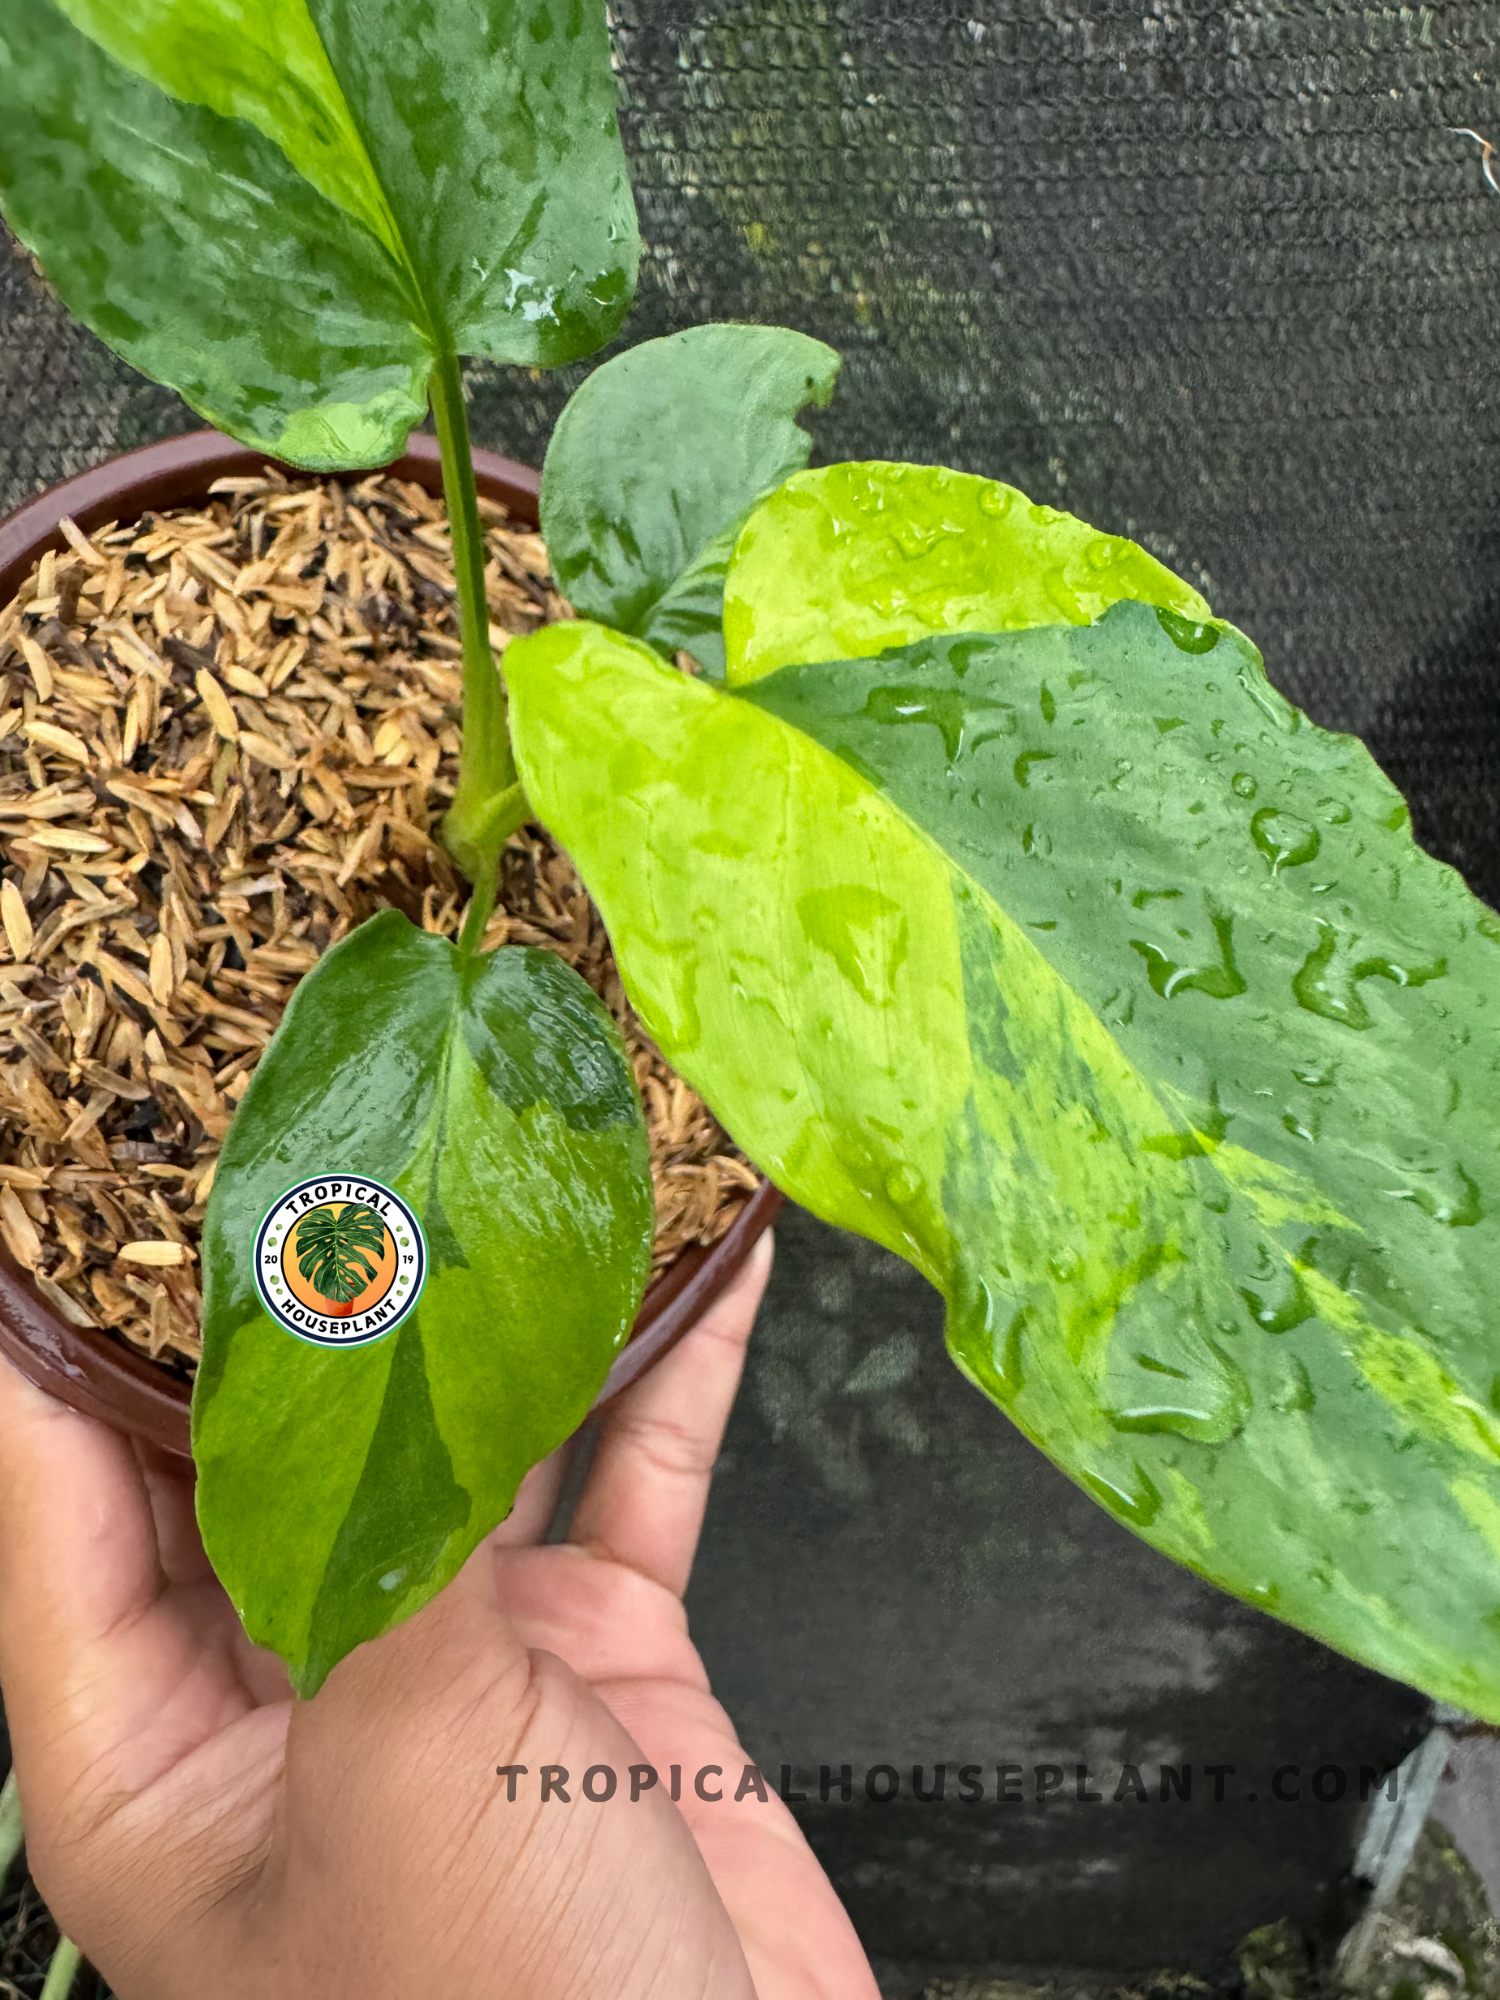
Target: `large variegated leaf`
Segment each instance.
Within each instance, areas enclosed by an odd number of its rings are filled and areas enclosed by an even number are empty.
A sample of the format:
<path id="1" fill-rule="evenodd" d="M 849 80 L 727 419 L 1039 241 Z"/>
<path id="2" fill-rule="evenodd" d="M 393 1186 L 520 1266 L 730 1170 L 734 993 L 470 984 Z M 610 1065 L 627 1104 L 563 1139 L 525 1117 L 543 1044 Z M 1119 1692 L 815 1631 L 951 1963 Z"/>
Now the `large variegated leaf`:
<path id="1" fill-rule="evenodd" d="M 796 420 L 805 406 L 829 403 L 840 364 L 836 352 L 808 336 L 785 328 L 715 323 L 640 344 L 599 367 L 568 402 L 549 445 L 541 489 L 541 521 L 555 575 L 579 613 L 645 639 L 669 658 L 683 648 L 719 679 L 724 676 L 723 585 L 737 534 L 754 505 L 807 462 L 813 440 Z"/>
<path id="2" fill-rule="evenodd" d="M 580 1423 L 633 1322 L 649 1265 L 654 1210 L 645 1129 L 632 1075 L 613 1023 L 581 979 L 551 953 L 513 948 L 473 959 L 386 911 L 329 952 L 298 989 L 236 1115 L 221 1159 L 205 1227 L 204 1355 L 193 1395 L 199 1517 L 207 1550 L 252 1638 L 282 1654 L 301 1693 L 312 1694 L 341 1656 L 426 1603 L 509 1508 L 522 1475 Z M 410 1204 L 427 1242 L 427 1288 L 395 1331 L 357 1348 L 309 1345 L 268 1314 L 253 1279 L 258 1227 L 288 1186 L 317 1177 L 370 1177 Z M 380 1261 L 381 1232 L 333 1191 L 300 1228 L 295 1250 L 316 1300 L 347 1302 Z"/>
<path id="3" fill-rule="evenodd" d="M 606 917 L 626 981 L 653 1034 L 761 1166 L 802 1203 L 905 1254 L 944 1291 L 954 1357 L 1072 1476 L 1151 1543 L 1215 1581 L 1380 1669 L 1500 1718 L 1500 1353 L 1487 1298 L 1499 1250 L 1495 1151 L 1500 924 L 1411 840 L 1402 801 L 1355 741 L 1318 732 L 1271 690 L 1247 641 L 1169 609 L 1124 601 L 1091 623 L 937 638 L 877 657 L 774 671 L 738 695 L 686 679 L 598 627 L 553 628 L 507 655 L 519 759 L 530 798 L 577 860 Z"/>
<path id="4" fill-rule="evenodd" d="M 603 10 L 594 0 L 150 0 L 25 0 L 0 15 L 0 207 L 76 313 L 130 361 L 235 435 L 308 467 L 341 468 L 389 460 L 425 410 L 434 361 L 461 351 L 547 366 L 590 352 L 613 332 L 630 301 L 638 246 L 615 109 Z"/>

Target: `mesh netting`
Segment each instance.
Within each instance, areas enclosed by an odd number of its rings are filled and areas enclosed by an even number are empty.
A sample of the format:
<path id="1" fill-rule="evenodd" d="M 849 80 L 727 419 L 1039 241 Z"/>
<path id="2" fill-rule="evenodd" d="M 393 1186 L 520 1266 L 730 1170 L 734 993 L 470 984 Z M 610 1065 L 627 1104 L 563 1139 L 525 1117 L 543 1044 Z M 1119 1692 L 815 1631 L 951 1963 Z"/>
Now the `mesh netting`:
<path id="1" fill-rule="evenodd" d="M 1500 844 L 1494 840 L 1500 713 L 1490 683 L 1500 624 L 1500 375 L 1495 359 L 1500 200 L 1484 187 L 1478 147 L 1445 127 L 1500 131 L 1500 3 L 1466 0 L 1411 7 L 1333 0 L 692 0 L 617 0 L 617 43 L 647 256 L 631 340 L 720 316 L 782 321 L 822 336 L 847 357 L 838 405 L 817 423 L 822 457 L 897 456 L 988 472 L 1141 541 L 1201 585 L 1264 649 L 1273 678 L 1324 722 L 1362 732 L 1413 799 L 1420 831 L 1500 900 Z M 143 383 L 60 315 L 16 257 L 0 267 L 0 504 L 86 463 L 192 421 L 170 395 Z M 578 370 L 543 379 L 481 367 L 471 375 L 478 439 L 535 460 Z"/>

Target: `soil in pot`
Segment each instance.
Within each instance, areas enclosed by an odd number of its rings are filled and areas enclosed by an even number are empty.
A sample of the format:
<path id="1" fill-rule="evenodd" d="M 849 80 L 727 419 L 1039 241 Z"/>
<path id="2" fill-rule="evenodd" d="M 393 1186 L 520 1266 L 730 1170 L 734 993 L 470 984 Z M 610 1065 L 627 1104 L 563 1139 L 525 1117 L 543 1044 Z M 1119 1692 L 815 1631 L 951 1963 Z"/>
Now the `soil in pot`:
<path id="1" fill-rule="evenodd" d="M 442 504 L 420 487 L 377 474 L 355 486 L 266 474 L 218 482 L 208 505 L 69 536 L 65 552 L 45 555 L 0 620 L 0 1235 L 42 1294 L 72 1324 L 100 1326 L 184 1375 L 199 1356 L 198 1237 L 220 1147 L 251 1074 L 298 979 L 325 949 L 379 908 L 394 905 L 430 931 L 456 936 L 468 895 L 436 837 L 457 776 L 461 671 L 447 525 Z M 601 922 L 565 855 L 531 827 L 511 840 L 486 944 L 527 943 L 555 951 L 580 970 L 620 1023 L 646 1106 L 657 1198 L 654 1273 L 691 1244 L 717 1242 L 758 1180 L 689 1087 L 664 1063 L 627 1006 Z M 552 588 L 541 537 L 485 502 L 491 630 L 496 647 L 569 612 Z"/>

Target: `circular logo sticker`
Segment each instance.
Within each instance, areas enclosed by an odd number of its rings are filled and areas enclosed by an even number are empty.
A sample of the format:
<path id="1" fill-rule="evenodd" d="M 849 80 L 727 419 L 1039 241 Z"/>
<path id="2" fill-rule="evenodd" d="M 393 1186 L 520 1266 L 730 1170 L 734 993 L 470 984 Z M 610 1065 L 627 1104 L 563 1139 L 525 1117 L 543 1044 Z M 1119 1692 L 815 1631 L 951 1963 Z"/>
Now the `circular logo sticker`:
<path id="1" fill-rule="evenodd" d="M 254 1260 L 255 1285 L 267 1312 L 283 1329 L 305 1341 L 330 1348 L 366 1345 L 395 1329 L 417 1304 L 427 1275 L 427 1249 L 421 1228 L 411 1208 L 387 1186 L 366 1177 L 332 1174 L 303 1180 L 282 1194 L 263 1219 L 256 1237 Z"/>

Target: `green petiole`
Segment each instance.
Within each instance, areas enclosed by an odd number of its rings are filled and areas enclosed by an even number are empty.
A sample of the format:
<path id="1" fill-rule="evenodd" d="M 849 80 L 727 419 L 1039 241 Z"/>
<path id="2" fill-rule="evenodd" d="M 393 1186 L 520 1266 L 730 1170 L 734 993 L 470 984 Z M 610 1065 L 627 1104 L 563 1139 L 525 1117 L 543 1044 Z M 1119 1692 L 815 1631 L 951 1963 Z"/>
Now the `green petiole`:
<path id="1" fill-rule="evenodd" d="M 442 828 L 444 843 L 476 889 L 464 933 L 464 950 L 475 950 L 493 904 L 499 852 L 512 832 L 530 815 L 510 747 L 503 690 L 490 641 L 483 536 L 462 385 L 456 353 L 444 344 L 432 377 L 431 403 L 439 443 L 450 526 L 463 651 L 463 724 L 459 783 Z"/>

